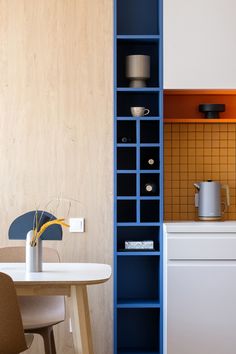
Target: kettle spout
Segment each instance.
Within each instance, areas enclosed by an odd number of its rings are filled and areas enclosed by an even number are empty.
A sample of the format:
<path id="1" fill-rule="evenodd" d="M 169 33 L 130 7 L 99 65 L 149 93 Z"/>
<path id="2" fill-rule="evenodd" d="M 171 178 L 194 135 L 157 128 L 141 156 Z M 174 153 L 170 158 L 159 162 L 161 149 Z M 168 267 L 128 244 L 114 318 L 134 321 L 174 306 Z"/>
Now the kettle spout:
<path id="1" fill-rule="evenodd" d="M 200 190 L 200 188 L 199 184 L 195 183 L 194 182 L 194 187 L 195 185 L 196 189 Z"/>

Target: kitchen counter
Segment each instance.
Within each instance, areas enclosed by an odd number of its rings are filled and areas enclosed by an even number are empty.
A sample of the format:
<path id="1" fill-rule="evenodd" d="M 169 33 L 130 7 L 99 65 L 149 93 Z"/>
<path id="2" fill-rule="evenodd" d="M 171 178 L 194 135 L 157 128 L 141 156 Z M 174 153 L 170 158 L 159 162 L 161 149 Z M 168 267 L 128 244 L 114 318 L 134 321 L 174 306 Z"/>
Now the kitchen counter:
<path id="1" fill-rule="evenodd" d="M 191 222 L 186 221 L 182 222 L 168 222 L 164 224 L 164 254 L 168 254 L 168 259 L 236 259 L 236 221 L 214 222 L 199 222 L 195 221 Z"/>
<path id="2" fill-rule="evenodd" d="M 164 229 L 169 233 L 175 232 L 176 233 L 188 233 L 186 232 L 196 233 L 200 232 L 207 233 L 220 233 L 224 232 L 231 233 L 236 233 L 236 221 L 218 221 L 214 222 L 196 221 L 178 221 L 174 222 L 165 222 L 164 225 Z"/>

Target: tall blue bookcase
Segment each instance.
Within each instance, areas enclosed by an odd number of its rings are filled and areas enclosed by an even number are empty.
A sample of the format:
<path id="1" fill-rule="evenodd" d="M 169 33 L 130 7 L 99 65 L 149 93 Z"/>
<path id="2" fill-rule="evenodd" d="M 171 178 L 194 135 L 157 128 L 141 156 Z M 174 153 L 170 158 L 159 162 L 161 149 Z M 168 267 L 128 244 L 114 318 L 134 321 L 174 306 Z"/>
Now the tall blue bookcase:
<path id="1" fill-rule="evenodd" d="M 162 249 L 163 201 L 163 70 L 162 60 L 163 54 L 162 21 L 163 12 L 162 5 L 162 0 L 114 0 L 114 354 L 155 354 L 163 352 L 163 305 L 162 292 L 163 284 Z M 130 88 L 125 73 L 126 55 L 138 54 L 150 56 L 150 77 L 145 88 Z M 154 251 L 125 251 L 125 241 L 154 241 Z M 150 114 L 144 117 L 132 117 L 130 109 L 133 105 L 149 108 Z M 147 190 L 146 185 L 154 186 L 151 191 Z"/>

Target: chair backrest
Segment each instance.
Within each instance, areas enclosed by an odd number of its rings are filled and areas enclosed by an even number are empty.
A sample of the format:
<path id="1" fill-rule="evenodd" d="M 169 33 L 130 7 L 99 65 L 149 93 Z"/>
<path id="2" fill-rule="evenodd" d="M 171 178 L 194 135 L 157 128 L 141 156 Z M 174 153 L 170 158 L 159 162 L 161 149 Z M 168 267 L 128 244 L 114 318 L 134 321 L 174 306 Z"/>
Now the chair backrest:
<path id="1" fill-rule="evenodd" d="M 0 273 L 0 354 L 14 354 L 22 352 L 26 350 L 27 348 L 21 316 L 17 299 L 17 297 L 13 281 L 9 276 L 3 273 Z"/>
<path id="2" fill-rule="evenodd" d="M 21 247 L 14 247 L 10 246 L 12 247 L 4 247 L 0 248 L 0 262 L 6 262 L 13 263 L 17 262 L 21 263 L 25 262 L 25 247 L 19 246 Z M 45 247 L 43 247 L 43 262 L 50 263 L 55 263 L 60 262 L 60 258 L 58 253 L 56 249 L 49 248 Z"/>

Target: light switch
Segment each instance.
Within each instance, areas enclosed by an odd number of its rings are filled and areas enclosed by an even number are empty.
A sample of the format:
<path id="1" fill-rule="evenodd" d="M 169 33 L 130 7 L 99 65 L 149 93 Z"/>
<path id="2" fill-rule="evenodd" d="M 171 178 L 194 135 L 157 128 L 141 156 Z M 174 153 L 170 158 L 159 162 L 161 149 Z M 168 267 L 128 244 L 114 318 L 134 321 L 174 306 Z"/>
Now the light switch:
<path id="1" fill-rule="evenodd" d="M 72 232 L 84 232 L 84 218 L 70 218 L 69 221 L 70 227 L 69 231 Z"/>

